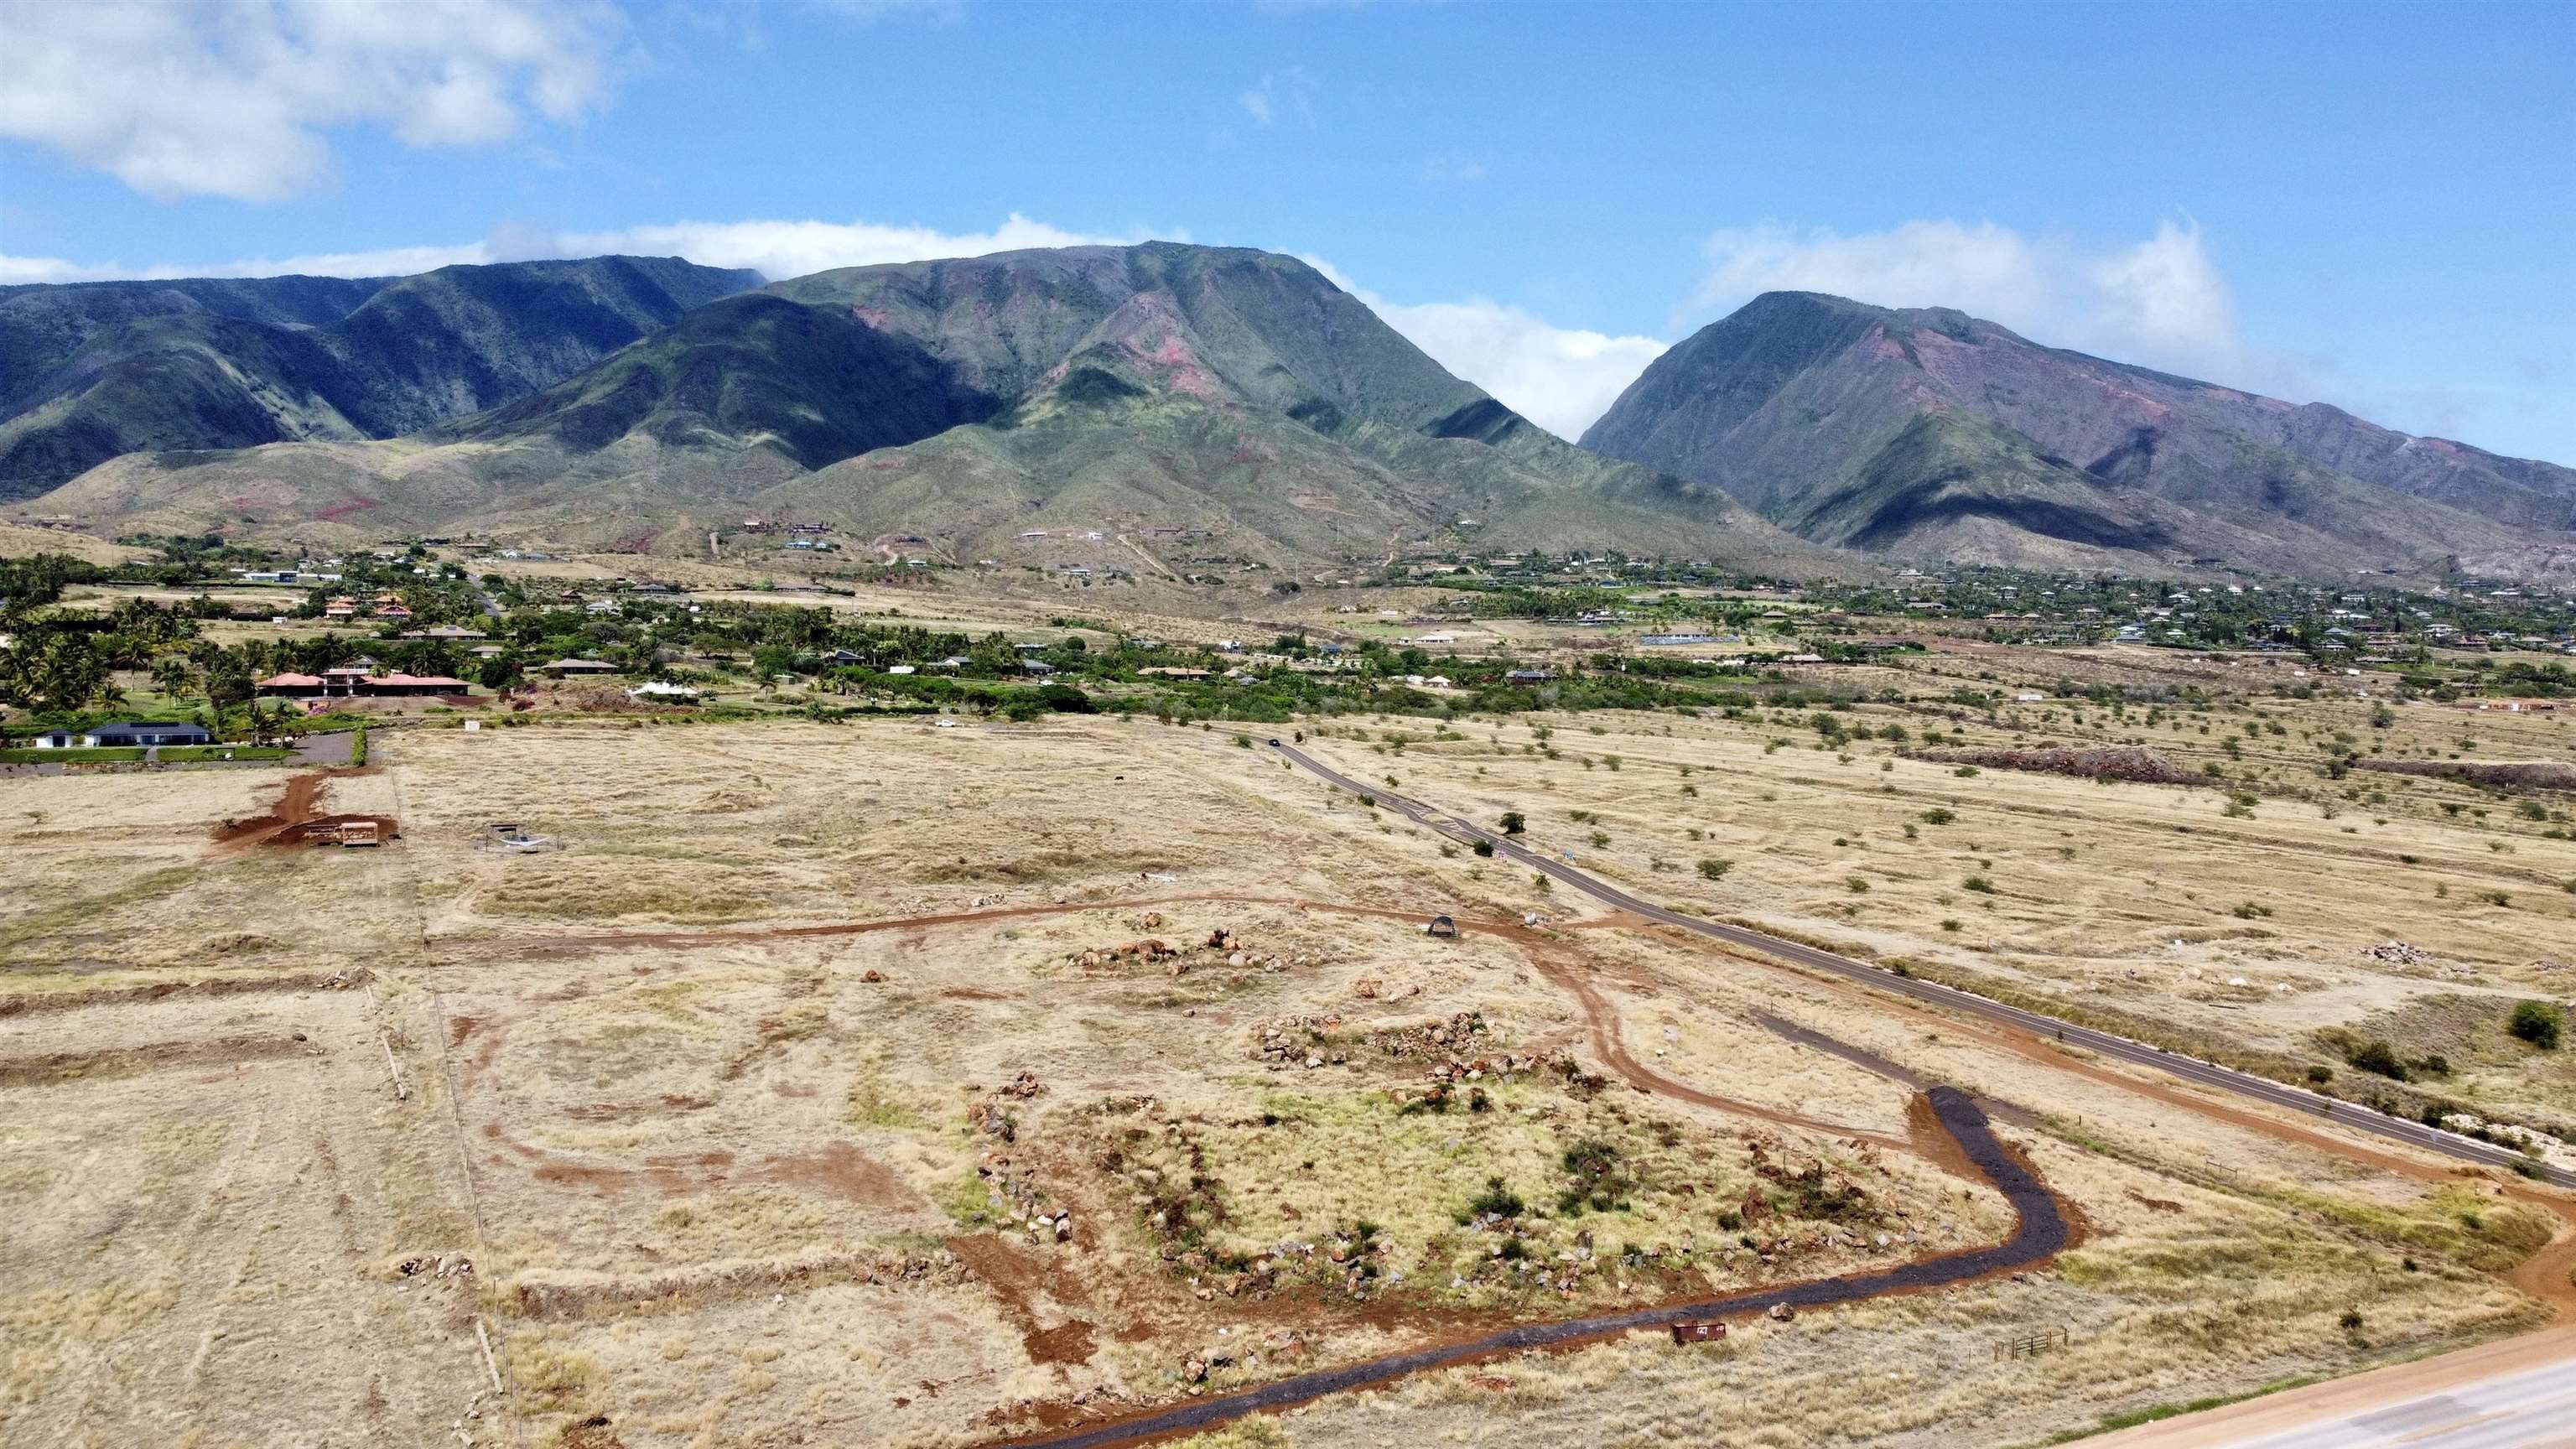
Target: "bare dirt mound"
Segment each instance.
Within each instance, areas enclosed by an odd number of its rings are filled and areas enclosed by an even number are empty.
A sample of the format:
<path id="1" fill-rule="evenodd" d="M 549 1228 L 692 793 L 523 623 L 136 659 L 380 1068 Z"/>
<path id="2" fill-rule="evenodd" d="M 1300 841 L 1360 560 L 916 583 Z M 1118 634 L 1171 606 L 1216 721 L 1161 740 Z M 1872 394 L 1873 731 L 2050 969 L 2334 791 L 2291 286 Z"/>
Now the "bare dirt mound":
<path id="1" fill-rule="evenodd" d="M 94 1006 L 157 1001 L 174 996 L 216 996 L 270 992 L 281 993 L 343 989 L 364 984 L 371 974 L 362 969 L 325 975 L 304 975 L 222 978 L 193 982 L 172 982 L 130 987 L 13 996 L 0 1000 L 0 1018 L 82 1009 Z"/>
<path id="2" fill-rule="evenodd" d="M 1090 1321 L 1069 1317 L 1053 1327 L 1041 1327 L 1033 1300 L 1041 1293 L 1062 1301 L 1080 1301 L 1080 1294 L 1063 1274 L 1046 1260 L 1015 1245 L 999 1235 L 987 1233 L 949 1238 L 945 1246 L 993 1292 L 1003 1313 L 1021 1334 L 1024 1348 L 1033 1363 L 1044 1365 L 1073 1365 L 1089 1362 L 1095 1350 L 1096 1328 Z"/>
<path id="3" fill-rule="evenodd" d="M 314 1054 L 319 1050 L 301 1040 L 301 1034 L 268 1033 L 207 1040 L 166 1042 L 108 1051 L 55 1053 L 32 1057 L 0 1059 L 0 1088 L 13 1088 L 193 1066 L 224 1065 L 264 1058 Z"/>
<path id="4" fill-rule="evenodd" d="M 343 772 L 318 770 L 299 773 L 288 778 L 278 800 L 269 813 L 245 819 L 224 821 L 214 833 L 215 842 L 246 847 L 256 845 L 293 847 L 338 841 L 343 826 L 354 824 L 374 825 L 381 839 L 390 840 L 399 834 L 398 823 L 390 817 L 364 814 L 319 814 L 316 807 L 330 780 Z"/>

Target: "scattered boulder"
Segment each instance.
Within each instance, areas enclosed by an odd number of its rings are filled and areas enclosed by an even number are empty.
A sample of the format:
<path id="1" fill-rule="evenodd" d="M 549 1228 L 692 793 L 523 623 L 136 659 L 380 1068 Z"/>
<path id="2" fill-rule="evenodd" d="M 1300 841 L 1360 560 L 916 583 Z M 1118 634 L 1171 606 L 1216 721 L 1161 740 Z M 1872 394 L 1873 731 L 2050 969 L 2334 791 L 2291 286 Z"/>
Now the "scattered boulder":
<path id="1" fill-rule="evenodd" d="M 1796 1308 L 1786 1303 L 1776 1303 L 1765 1310 L 1765 1317 L 1772 1321 L 1784 1323 L 1792 1321 L 1796 1316 Z"/>
<path id="2" fill-rule="evenodd" d="M 405 1258 L 397 1264 L 398 1275 L 405 1277 L 426 1276 L 442 1279 L 470 1277 L 475 1269 L 466 1255 L 459 1253 L 447 1254 L 443 1253 Z"/>

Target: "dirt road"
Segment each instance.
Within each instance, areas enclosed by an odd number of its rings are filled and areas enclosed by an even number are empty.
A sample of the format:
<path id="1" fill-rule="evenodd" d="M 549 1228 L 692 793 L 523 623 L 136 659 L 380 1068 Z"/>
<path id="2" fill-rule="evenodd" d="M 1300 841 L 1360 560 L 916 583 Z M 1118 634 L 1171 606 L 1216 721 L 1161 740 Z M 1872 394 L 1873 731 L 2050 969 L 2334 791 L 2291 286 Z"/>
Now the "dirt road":
<path id="1" fill-rule="evenodd" d="M 2037 1033 L 2127 1063 L 2406 1143 L 2410 1146 L 2486 1166 L 2513 1167 L 2526 1161 L 2519 1153 L 2121 1037 L 1918 978 L 1901 976 L 1866 963 L 1747 928 L 1719 923 L 1652 904 L 1500 834 L 1343 775 L 1293 747 L 1273 738 L 1268 744 L 1283 757 L 1336 786 L 1364 796 L 1450 838 L 1485 842 L 1499 855 L 1542 872 L 1598 900 L 1651 922 L 1752 949 L 1886 992 L 1938 1005 L 1976 1018 Z M 2576 1173 L 2532 1163 L 2543 1179 L 2564 1187 L 2576 1187 Z"/>
<path id="2" fill-rule="evenodd" d="M 1846 1304 L 1895 1293 L 1954 1285 L 2047 1261 L 2069 1245 L 2071 1222 L 2049 1190 L 1995 1138 L 1983 1113 L 1964 1092 L 1937 1086 L 1926 1094 L 1933 1114 L 1968 1162 L 2009 1200 L 2017 1215 L 2016 1233 L 2000 1244 L 1902 1265 L 1893 1269 L 1761 1289 L 1703 1302 L 1635 1309 L 1560 1321 L 1526 1324 L 1472 1338 L 1425 1347 L 1079 1428 L 1006 1442 L 1018 1449 L 1109 1449 L 1201 1430 L 1255 1413 L 1286 1409 L 1349 1390 L 1380 1386 L 1414 1373 L 1532 1349 L 1565 1347 L 1683 1321 L 1750 1315 L 1780 1304 L 1803 1310 Z"/>

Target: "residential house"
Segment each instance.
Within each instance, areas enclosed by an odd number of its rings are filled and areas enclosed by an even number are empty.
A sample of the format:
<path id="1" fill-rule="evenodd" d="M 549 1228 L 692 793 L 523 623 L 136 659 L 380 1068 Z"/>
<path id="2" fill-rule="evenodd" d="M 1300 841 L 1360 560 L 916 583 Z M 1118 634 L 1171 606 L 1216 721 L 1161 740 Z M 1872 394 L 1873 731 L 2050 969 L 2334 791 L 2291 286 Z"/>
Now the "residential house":
<path id="1" fill-rule="evenodd" d="M 81 744 L 91 747 L 176 746 L 207 745 L 215 742 L 213 734 L 203 726 L 193 723 L 140 722 L 108 724 L 96 727 L 81 736 Z"/>

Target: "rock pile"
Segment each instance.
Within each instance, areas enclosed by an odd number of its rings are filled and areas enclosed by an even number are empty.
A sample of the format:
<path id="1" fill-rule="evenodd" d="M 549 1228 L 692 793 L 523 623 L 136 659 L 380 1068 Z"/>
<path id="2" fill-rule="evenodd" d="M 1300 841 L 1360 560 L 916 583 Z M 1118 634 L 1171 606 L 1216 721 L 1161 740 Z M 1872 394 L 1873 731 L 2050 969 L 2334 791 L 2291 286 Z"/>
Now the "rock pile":
<path id="1" fill-rule="evenodd" d="M 1222 964 L 1236 969 L 1256 965 L 1269 972 L 1285 971 L 1289 960 L 1278 953 L 1257 953 L 1249 949 L 1241 934 L 1230 928 L 1216 928 L 1197 946 L 1181 949 L 1158 937 L 1144 938 L 1113 947 L 1088 949 L 1068 956 L 1068 963 L 1089 973 L 1132 960 L 1163 963 L 1167 974 L 1177 978 L 1201 964 L 1213 964 L 1208 957 L 1222 957 Z M 1160 913 L 1148 912 L 1137 923 L 1145 929 L 1155 929 L 1164 923 Z"/>
<path id="2" fill-rule="evenodd" d="M 1011 1158 L 1002 1153 L 988 1153 L 978 1165 L 978 1176 L 985 1181 L 991 1201 L 1007 1225 L 1020 1227 L 1029 1243 L 1070 1242 L 1074 1233 L 1070 1211 L 1041 1205 L 1044 1194 L 1033 1179 L 1015 1170 Z"/>

